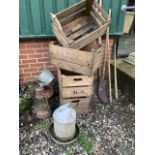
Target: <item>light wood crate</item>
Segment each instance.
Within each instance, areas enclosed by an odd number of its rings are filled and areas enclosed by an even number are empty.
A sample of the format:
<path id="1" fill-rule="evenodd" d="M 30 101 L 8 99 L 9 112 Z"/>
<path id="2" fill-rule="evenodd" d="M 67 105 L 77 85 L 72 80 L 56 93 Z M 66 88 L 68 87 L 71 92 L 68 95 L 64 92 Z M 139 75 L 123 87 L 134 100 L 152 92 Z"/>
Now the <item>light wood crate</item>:
<path id="1" fill-rule="evenodd" d="M 111 19 L 107 13 L 104 9 L 100 7 L 96 0 L 84 0 L 56 14 L 55 15 L 51 13 L 52 29 L 55 35 L 59 41 L 64 47 L 68 47 L 78 49 L 80 49 L 103 35 L 106 31 L 110 23 Z"/>
<path id="2" fill-rule="evenodd" d="M 78 113 L 86 113 L 90 111 L 90 101 L 91 97 L 80 97 L 78 98 L 72 98 L 66 99 L 60 98 L 60 103 L 62 104 L 69 103 L 73 109 L 76 109 L 74 110 Z"/>
<path id="3" fill-rule="evenodd" d="M 50 42 L 49 47 L 50 60 L 50 64 L 57 66 L 59 68 L 63 69 L 77 73 L 87 75 L 93 75 L 96 71 L 99 67 L 100 68 L 103 63 L 104 49 L 105 44 L 99 45 L 99 44 L 97 40 L 86 46 L 81 50 L 69 48 L 62 47 L 57 45 L 54 45 L 54 42 Z"/>
<path id="4" fill-rule="evenodd" d="M 59 91 L 60 97 L 65 99 L 68 98 L 84 97 L 88 97 L 92 95 L 93 87 L 93 76 L 80 75 L 70 72 L 63 70 L 58 69 L 58 75 L 59 87 Z"/>

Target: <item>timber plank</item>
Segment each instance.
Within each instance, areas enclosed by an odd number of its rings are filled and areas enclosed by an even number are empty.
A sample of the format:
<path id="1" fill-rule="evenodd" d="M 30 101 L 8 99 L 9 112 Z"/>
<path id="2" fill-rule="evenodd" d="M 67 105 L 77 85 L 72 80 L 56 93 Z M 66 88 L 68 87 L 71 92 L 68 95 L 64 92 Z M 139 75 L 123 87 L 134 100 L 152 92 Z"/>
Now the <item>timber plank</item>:
<path id="1" fill-rule="evenodd" d="M 92 86 L 81 86 L 79 87 L 71 87 L 61 88 L 60 92 L 61 91 L 62 91 L 61 94 L 62 96 L 60 97 L 65 98 L 76 97 L 80 97 L 91 96 L 92 94 Z"/>
<path id="2" fill-rule="evenodd" d="M 103 35 L 107 29 L 107 28 L 110 23 L 109 22 L 103 25 L 103 26 L 89 34 L 73 42 L 70 46 L 72 48 L 80 49 L 86 45 L 90 43 Z"/>
<path id="3" fill-rule="evenodd" d="M 99 21 L 103 26 L 105 19 L 98 13 L 94 7 L 93 6 L 91 11 Z"/>
<path id="4" fill-rule="evenodd" d="M 89 16 L 82 16 L 65 25 L 63 27 L 64 32 L 66 36 L 67 36 L 81 28 L 85 26 L 86 24 L 87 26 L 89 22 L 90 24 L 90 20 Z"/>
<path id="5" fill-rule="evenodd" d="M 83 28 L 82 28 L 78 31 L 74 33 L 68 37 L 69 39 L 73 40 L 81 36 L 82 35 L 84 35 L 84 33 L 89 32 L 87 31 L 93 30 L 98 27 L 94 26 L 96 25 L 87 25 Z"/>
<path id="6" fill-rule="evenodd" d="M 86 1 L 84 1 L 86 0 L 82 1 L 71 6 L 64 10 L 57 13 L 56 15 L 59 20 L 61 20 L 61 19 L 66 17 L 71 14 L 82 8 L 86 6 Z"/>
<path id="7" fill-rule="evenodd" d="M 93 6 L 94 4 L 95 8 L 99 9 L 98 10 L 102 15 L 106 20 L 107 18 L 108 20 L 109 16 L 106 11 L 103 10 L 95 0 L 94 1 Z"/>
<path id="8" fill-rule="evenodd" d="M 90 111 L 90 107 L 89 104 L 90 106 L 90 101 L 91 97 L 79 98 L 81 97 L 77 98 L 72 98 L 66 99 L 60 98 L 60 103 L 62 104 L 69 103 L 74 110 L 75 108 L 76 113 L 88 113 L 86 112 Z"/>
<path id="9" fill-rule="evenodd" d="M 92 64 L 90 63 L 93 57 L 93 54 L 89 52 L 85 51 L 82 51 L 81 53 L 81 51 L 77 49 L 65 48 L 60 46 L 54 45 L 51 43 L 49 46 L 50 57 L 53 57 L 58 59 L 63 60 L 74 63 L 86 66 L 90 66 Z"/>
<path id="10" fill-rule="evenodd" d="M 58 59 L 51 57 L 50 60 L 50 64 L 52 64 L 62 69 L 68 70 L 73 72 L 82 74 L 87 75 L 91 75 L 92 71 L 91 66 L 90 67 L 77 64 L 76 63 L 68 62 L 67 61 Z"/>
<path id="11" fill-rule="evenodd" d="M 93 77 L 91 76 L 80 75 L 78 76 L 79 75 L 75 76 L 76 75 L 72 76 L 73 75 L 68 76 L 62 75 L 62 87 L 68 87 L 79 86 L 83 86 L 92 85 L 93 81 Z"/>

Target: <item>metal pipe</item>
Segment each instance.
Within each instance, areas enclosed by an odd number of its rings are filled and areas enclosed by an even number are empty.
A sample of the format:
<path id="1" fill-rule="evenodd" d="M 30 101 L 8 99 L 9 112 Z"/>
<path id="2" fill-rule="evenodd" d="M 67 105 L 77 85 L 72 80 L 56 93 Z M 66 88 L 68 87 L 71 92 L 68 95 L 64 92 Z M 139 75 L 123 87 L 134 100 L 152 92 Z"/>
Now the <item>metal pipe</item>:
<path id="1" fill-rule="evenodd" d="M 135 9 L 135 6 L 130 6 L 122 5 L 121 10 L 123 11 Z"/>

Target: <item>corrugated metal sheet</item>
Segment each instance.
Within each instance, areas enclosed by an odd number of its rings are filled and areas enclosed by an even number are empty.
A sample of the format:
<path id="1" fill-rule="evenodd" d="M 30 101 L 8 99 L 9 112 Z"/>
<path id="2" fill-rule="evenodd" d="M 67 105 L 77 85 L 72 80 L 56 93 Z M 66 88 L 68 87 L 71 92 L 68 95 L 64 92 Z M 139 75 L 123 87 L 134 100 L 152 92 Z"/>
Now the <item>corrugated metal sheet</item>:
<path id="1" fill-rule="evenodd" d="M 79 2 L 81 0 L 19 0 L 19 32 L 20 38 L 42 37 L 52 36 L 53 34 L 51 28 L 50 18 L 50 14 L 51 12 L 55 13 L 60 11 L 75 3 Z M 112 8 L 112 21 L 110 31 L 111 34 L 121 34 L 123 31 L 124 18 L 125 14 L 120 9 L 123 4 L 127 4 L 127 0 L 103 0 L 103 7 L 107 12 L 109 8 Z"/>

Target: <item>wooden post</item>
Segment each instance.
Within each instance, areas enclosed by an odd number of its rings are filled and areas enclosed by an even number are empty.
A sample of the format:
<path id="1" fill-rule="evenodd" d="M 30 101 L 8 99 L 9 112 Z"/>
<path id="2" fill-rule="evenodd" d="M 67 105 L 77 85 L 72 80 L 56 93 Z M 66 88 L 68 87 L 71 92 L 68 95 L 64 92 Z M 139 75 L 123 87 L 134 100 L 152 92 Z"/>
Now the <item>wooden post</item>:
<path id="1" fill-rule="evenodd" d="M 114 46 L 114 78 L 115 92 L 115 97 L 117 100 L 118 96 L 118 88 L 117 79 L 117 75 L 116 62 L 116 43 Z"/>
<path id="2" fill-rule="evenodd" d="M 110 57 L 109 44 L 109 27 L 108 27 L 106 35 L 106 39 L 107 49 L 106 47 L 108 54 L 108 68 L 109 82 L 109 102 L 111 105 L 112 101 L 112 97 L 111 84 L 111 75 L 110 62 Z M 111 9 L 109 9 L 109 19 L 111 16 Z"/>

